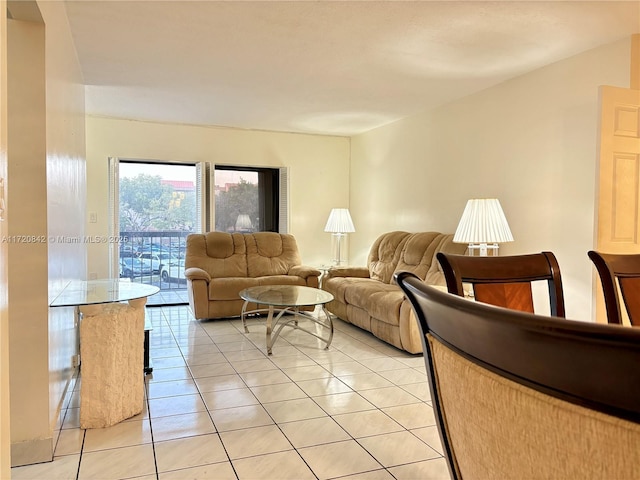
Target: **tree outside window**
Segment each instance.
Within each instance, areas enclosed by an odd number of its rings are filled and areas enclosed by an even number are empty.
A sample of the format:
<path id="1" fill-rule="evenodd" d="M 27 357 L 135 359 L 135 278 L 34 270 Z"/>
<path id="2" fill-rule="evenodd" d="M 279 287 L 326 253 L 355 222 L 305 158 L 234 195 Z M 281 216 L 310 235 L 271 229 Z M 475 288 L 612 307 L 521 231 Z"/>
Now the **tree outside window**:
<path id="1" fill-rule="evenodd" d="M 215 214 L 216 231 L 229 232 L 240 232 L 245 233 L 255 231 L 259 225 L 259 200 L 258 185 L 250 182 L 241 177 L 238 184 L 228 185 L 225 190 L 219 191 L 216 197 Z"/>
<path id="2" fill-rule="evenodd" d="M 127 232 L 172 231 L 193 231 L 196 212 L 195 191 L 176 191 L 172 185 L 163 181 L 162 177 L 148 174 L 139 174 L 134 177 L 124 177 L 120 179 L 120 231 Z"/>

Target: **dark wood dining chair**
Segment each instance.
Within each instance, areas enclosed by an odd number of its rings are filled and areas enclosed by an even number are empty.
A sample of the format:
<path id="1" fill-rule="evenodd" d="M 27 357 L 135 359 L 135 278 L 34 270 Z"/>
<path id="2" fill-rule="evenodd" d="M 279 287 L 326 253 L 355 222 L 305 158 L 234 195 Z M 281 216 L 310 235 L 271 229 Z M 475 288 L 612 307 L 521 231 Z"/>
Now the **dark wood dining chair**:
<path id="1" fill-rule="evenodd" d="M 602 286 L 608 323 L 617 324 L 622 324 L 622 304 L 626 309 L 631 325 L 640 327 L 640 254 L 612 254 L 589 251 L 588 255 L 594 264 L 598 272 Z M 618 285 L 623 301 L 621 303 L 618 289 Z"/>
<path id="2" fill-rule="evenodd" d="M 538 315 L 471 301 L 427 285 L 412 273 L 400 271 L 394 278 L 412 305 L 423 344 L 425 363 L 435 417 L 451 478 L 540 479 L 638 479 L 640 460 L 640 355 L 640 330 L 614 325 L 592 323 Z"/>
<path id="3" fill-rule="evenodd" d="M 565 317 L 565 309 L 562 283 L 559 265 L 553 253 L 549 252 L 523 255 L 487 257 L 471 256 L 438 253 L 437 258 L 442 268 L 446 281 L 448 292 L 461 296 L 465 295 L 463 283 L 471 284 L 473 288 L 473 296 L 477 301 L 516 310 L 534 313 L 532 281 L 547 281 L 550 300 L 550 312 L 552 316 Z"/>

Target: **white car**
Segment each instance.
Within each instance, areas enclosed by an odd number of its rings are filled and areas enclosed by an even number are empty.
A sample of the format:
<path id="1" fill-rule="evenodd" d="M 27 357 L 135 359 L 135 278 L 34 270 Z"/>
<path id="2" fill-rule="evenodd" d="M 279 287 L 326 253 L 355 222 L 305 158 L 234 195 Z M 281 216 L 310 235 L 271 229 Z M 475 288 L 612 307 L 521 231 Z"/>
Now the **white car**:
<path id="1" fill-rule="evenodd" d="M 142 253 L 138 258 L 148 260 L 151 264 L 153 273 L 156 274 L 160 273 L 160 269 L 161 261 L 159 255 L 160 254 L 154 253 Z"/>
<path id="2" fill-rule="evenodd" d="M 185 268 L 184 259 L 177 259 L 163 266 L 161 270 L 161 277 L 163 281 L 167 281 L 175 279 L 178 280 L 186 280 L 185 273 Z"/>
<path id="3" fill-rule="evenodd" d="M 181 278 L 177 276 L 180 265 L 182 269 L 182 278 L 184 278 L 184 260 L 178 258 L 168 253 L 142 253 L 140 256 L 141 259 L 148 259 L 151 263 L 152 269 L 154 274 L 159 274 L 163 280 L 167 281 L 171 278 Z"/>

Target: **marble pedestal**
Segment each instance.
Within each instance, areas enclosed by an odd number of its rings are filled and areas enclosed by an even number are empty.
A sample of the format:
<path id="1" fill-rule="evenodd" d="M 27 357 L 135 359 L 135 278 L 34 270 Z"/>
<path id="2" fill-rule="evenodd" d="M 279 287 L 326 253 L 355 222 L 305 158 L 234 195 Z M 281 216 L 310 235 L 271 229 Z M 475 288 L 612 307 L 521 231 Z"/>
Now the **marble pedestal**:
<path id="1" fill-rule="evenodd" d="M 144 354 L 143 350 L 145 311 L 146 297 L 123 303 L 112 303 L 81 306 L 80 337 L 81 371 L 80 412 L 80 427 L 84 429 L 108 427 L 142 412 L 144 404 Z"/>

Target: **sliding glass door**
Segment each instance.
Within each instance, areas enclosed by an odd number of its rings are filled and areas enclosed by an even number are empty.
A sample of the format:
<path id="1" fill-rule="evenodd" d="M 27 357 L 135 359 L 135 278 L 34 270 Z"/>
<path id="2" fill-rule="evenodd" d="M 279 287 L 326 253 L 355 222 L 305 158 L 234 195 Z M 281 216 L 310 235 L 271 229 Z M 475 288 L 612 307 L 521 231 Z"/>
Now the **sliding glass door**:
<path id="1" fill-rule="evenodd" d="M 110 234 L 124 241 L 109 246 L 111 277 L 159 286 L 161 292 L 149 298 L 148 304 L 188 304 L 184 263 L 187 234 L 211 231 L 250 233 L 256 231 L 288 232 L 288 219 L 287 168 L 273 168 L 201 164 L 171 163 L 110 158 Z"/>
<path id="2" fill-rule="evenodd" d="M 112 230 L 122 241 L 110 251 L 112 262 L 112 275 L 135 282 L 155 285 L 161 288 L 160 293 L 149 298 L 148 304 L 179 304 L 188 303 L 184 265 L 186 237 L 190 233 L 202 231 L 202 215 L 199 170 L 194 164 L 184 164 L 115 160 L 111 160 L 112 192 Z"/>

